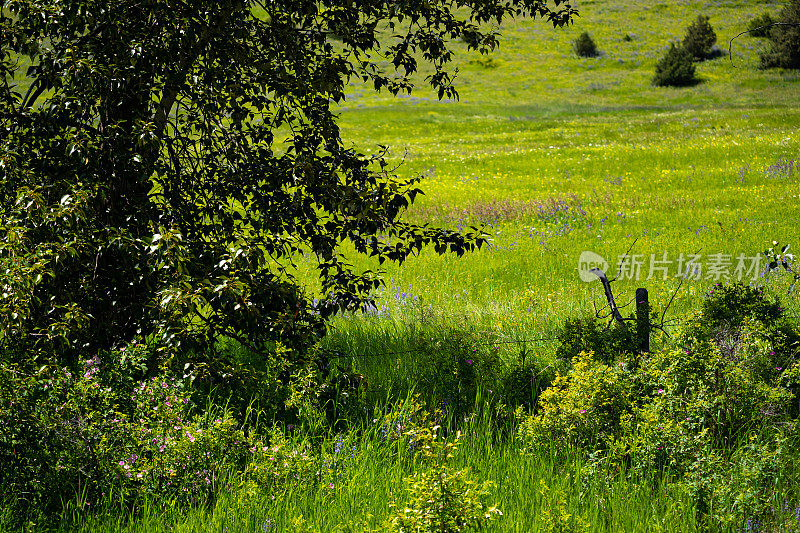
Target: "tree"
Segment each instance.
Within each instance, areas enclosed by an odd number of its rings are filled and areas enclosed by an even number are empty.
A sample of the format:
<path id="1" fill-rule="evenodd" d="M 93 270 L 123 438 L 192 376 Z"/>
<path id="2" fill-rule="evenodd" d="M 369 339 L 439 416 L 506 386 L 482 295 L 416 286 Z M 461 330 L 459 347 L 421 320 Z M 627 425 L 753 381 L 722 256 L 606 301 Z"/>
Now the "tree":
<path id="1" fill-rule="evenodd" d="M 580 57 L 595 57 L 599 54 L 595 43 L 588 32 L 582 32 L 579 36 L 573 43 L 573 48 L 576 54 Z"/>
<path id="2" fill-rule="evenodd" d="M 695 82 L 695 67 L 693 63 L 692 55 L 682 46 L 677 46 L 672 42 L 669 48 L 663 57 L 657 62 L 655 70 L 655 75 L 652 81 L 653 85 L 658 86 L 683 86 L 690 85 Z"/>
<path id="3" fill-rule="evenodd" d="M 768 29 L 768 35 L 771 45 L 770 49 L 761 55 L 761 68 L 777 68 L 800 69 L 800 0 L 789 0 L 778 14 L 774 26 Z"/>
<path id="4" fill-rule="evenodd" d="M 764 13 L 751 19 L 748 25 L 749 36 L 754 37 L 768 37 L 774 21 L 770 13 L 764 11 Z"/>
<path id="5" fill-rule="evenodd" d="M 683 45 L 689 53 L 693 56 L 695 60 L 703 60 L 708 57 L 717 38 L 716 34 L 710 24 L 708 16 L 699 15 L 697 19 L 688 27 L 683 41 Z"/>
<path id="6" fill-rule="evenodd" d="M 223 335 L 260 350 L 278 341 L 301 349 L 324 329 L 324 320 L 338 310 L 358 308 L 382 282 L 381 272 L 356 272 L 341 249 L 345 242 L 360 253 L 400 263 L 427 245 L 459 254 L 478 248 L 484 240 L 479 230 L 462 233 L 403 221 L 401 214 L 420 192 L 418 177 L 398 177 L 387 165 L 385 150 L 371 157 L 360 153 L 341 139 L 334 104 L 344 99 L 347 81 L 358 78 L 392 94 L 411 91 L 420 58 L 434 67 L 428 81 L 439 97 L 458 97 L 450 71 L 453 39 L 484 54 L 497 46 L 497 36 L 484 23 L 528 14 L 564 27 L 577 12 L 562 0 L 551 7 L 543 0 L 250 0 L 72 0 L 7 0 L 0 19 L 0 232 L 0 348 L 69 361 L 100 351 L 146 341 L 166 354 L 208 350 Z M 310 304 L 291 273 L 299 253 L 316 258 L 324 297 L 317 305 Z"/>

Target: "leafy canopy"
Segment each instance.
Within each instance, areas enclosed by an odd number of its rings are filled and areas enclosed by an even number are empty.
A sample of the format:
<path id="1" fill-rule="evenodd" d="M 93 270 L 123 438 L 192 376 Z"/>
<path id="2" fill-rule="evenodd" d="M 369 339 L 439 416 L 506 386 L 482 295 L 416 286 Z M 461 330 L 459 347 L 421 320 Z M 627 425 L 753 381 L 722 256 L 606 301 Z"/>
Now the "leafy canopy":
<path id="1" fill-rule="evenodd" d="M 485 24 L 527 14 L 563 27 L 577 12 L 560 0 L 424 0 L 74 0 L 6 0 L 0 22 L 0 345 L 29 353 L 52 354 L 73 362 L 77 355 L 145 340 L 169 353 L 206 350 L 223 334 L 258 349 L 277 341 L 300 348 L 322 331 L 324 319 L 338 310 L 357 308 L 381 282 L 380 272 L 358 271 L 343 256 L 343 243 L 364 254 L 399 263 L 427 245 L 460 254 L 483 244 L 481 232 L 461 233 L 402 221 L 401 214 L 420 192 L 418 177 L 397 177 L 387 165 L 384 151 L 367 157 L 342 140 L 334 106 L 345 98 L 345 84 L 358 78 L 392 94 L 411 91 L 420 60 L 434 67 L 427 80 L 440 97 L 457 97 L 450 68 L 453 39 L 484 54 L 498 45 L 497 34 Z M 317 261 L 324 299 L 310 306 L 291 273 L 300 253 Z"/>

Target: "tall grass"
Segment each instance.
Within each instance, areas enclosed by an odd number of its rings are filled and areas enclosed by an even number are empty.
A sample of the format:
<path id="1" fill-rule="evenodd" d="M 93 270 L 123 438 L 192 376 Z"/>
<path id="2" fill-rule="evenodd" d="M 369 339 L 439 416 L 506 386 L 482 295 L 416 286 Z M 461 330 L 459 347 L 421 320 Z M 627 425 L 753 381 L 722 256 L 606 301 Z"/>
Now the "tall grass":
<path id="1" fill-rule="evenodd" d="M 185 508 L 163 501 L 146 501 L 133 516 L 121 502 L 107 501 L 104 508 L 88 513 L 78 510 L 80 503 L 67 508 L 53 531 L 98 532 L 212 532 L 293 531 L 300 516 L 312 531 L 382 531 L 390 512 L 389 502 L 405 503 L 407 477 L 421 466 L 406 449 L 398 451 L 382 441 L 378 425 L 370 424 L 346 438 L 346 447 L 355 446 L 344 470 L 335 481 L 314 486 L 289 487 L 279 494 L 249 494 L 239 486 L 236 475 L 230 475 L 212 507 Z M 503 513 L 502 519 L 487 525 L 486 531 L 550 531 L 554 520 L 573 524 L 575 517 L 589 525 L 589 531 L 699 531 L 693 504 L 687 492 L 678 486 L 660 482 L 658 471 L 630 477 L 626 472 L 607 471 L 588 479 L 582 477 L 583 457 L 578 453 L 568 456 L 531 455 L 522 450 L 512 438 L 498 439 L 496 423 L 489 412 L 477 410 L 472 419 L 459 425 L 465 436 L 452 468 L 469 470 L 471 478 L 481 481 L 488 480 L 495 485 L 488 502 L 498 504 Z M 502 428 L 507 435 L 513 435 L 513 427 Z"/>

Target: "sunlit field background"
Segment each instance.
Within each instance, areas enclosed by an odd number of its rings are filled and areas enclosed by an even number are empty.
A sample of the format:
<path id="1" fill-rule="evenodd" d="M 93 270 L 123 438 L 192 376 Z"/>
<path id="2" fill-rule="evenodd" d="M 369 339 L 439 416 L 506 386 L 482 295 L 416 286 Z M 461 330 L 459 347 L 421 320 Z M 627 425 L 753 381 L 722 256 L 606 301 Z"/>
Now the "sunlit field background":
<path id="1" fill-rule="evenodd" d="M 758 53 L 766 46 L 765 40 L 742 35 L 752 17 L 779 8 L 775 2 L 579 2 L 581 16 L 569 30 L 554 30 L 538 20 L 519 20 L 499 28 L 503 38 L 499 49 L 489 57 L 463 51 L 457 55 L 459 102 L 438 101 L 426 88 L 422 71 L 417 93 L 395 99 L 354 82 L 341 111 L 344 137 L 365 153 L 388 145 L 401 175 L 424 175 L 422 195 L 408 212 L 408 219 L 454 227 L 482 226 L 492 239 L 482 251 L 459 258 L 427 252 L 398 268 L 388 267 L 389 288 L 381 295 L 378 316 L 348 316 L 335 321 L 327 343 L 361 352 L 391 351 L 393 334 L 425 310 L 442 317 L 464 317 L 510 339 L 551 337 L 567 316 L 590 313 L 605 304 L 600 283 L 584 283 L 578 276 L 578 259 L 583 250 L 598 253 L 608 261 L 612 278 L 620 257 L 628 251 L 643 263 L 638 276 L 623 276 L 613 285 L 620 301 L 629 302 L 638 286 L 649 289 L 652 305 L 665 307 L 678 283 L 679 257 L 699 253 L 703 270 L 683 285 L 667 315 L 676 318 L 689 311 L 705 289 L 717 281 L 758 281 L 762 269 L 736 276 L 737 258 L 744 253 L 746 266 L 775 240 L 794 243 L 798 236 L 800 181 L 800 75 L 796 71 L 758 70 Z M 651 85 L 655 62 L 700 13 L 707 14 L 718 36 L 719 58 L 697 63 L 698 85 L 685 88 L 658 88 Z M 583 30 L 590 33 L 602 54 L 596 58 L 578 58 L 570 45 Z M 731 265 L 715 275 L 709 268 L 715 254 L 727 255 Z M 362 342 L 364 329 L 385 332 L 385 343 Z M 650 271 L 650 260 L 663 261 L 666 252 L 667 270 Z M 533 348 L 545 357 L 553 348 L 539 341 Z"/>

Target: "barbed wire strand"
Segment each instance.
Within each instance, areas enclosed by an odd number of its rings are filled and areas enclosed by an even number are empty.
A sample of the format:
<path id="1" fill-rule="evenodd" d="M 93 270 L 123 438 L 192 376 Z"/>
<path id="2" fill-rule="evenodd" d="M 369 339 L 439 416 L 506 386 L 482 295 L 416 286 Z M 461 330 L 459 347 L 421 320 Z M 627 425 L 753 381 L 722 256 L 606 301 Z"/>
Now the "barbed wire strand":
<path id="1" fill-rule="evenodd" d="M 329 353 L 329 358 L 357 358 L 380 357 L 384 357 L 402 355 L 413 353 L 421 353 L 429 350 L 429 348 L 417 348 L 412 349 L 397 351 L 368 354 L 361 353 L 351 354 L 344 354 L 335 350 L 325 349 L 323 350 Z M 515 340 L 506 340 L 493 342 L 479 343 L 470 343 L 470 346 L 496 346 L 510 344 L 524 344 L 530 342 L 535 342 L 558 341 L 559 337 L 540 337 L 542 338 Z"/>

